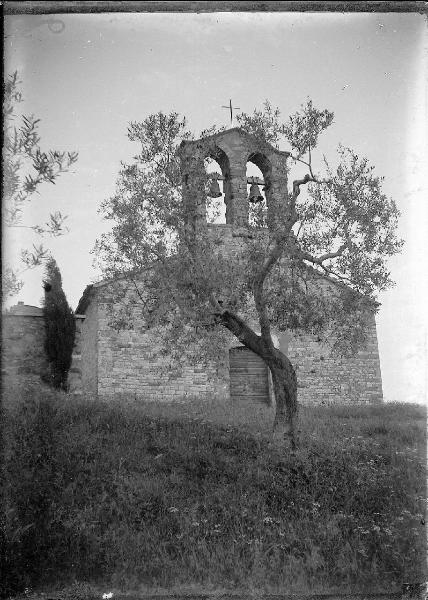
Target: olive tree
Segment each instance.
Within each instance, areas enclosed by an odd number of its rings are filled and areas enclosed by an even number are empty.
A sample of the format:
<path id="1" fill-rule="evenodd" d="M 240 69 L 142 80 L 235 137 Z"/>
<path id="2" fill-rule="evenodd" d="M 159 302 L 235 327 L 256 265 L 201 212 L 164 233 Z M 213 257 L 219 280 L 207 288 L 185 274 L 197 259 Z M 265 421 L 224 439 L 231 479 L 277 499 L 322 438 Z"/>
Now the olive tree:
<path id="1" fill-rule="evenodd" d="M 266 102 L 262 110 L 238 116 L 239 127 L 260 139 L 277 147 L 285 140 L 291 148 L 291 162 L 300 170 L 269 217 L 263 204 L 253 206 L 249 229 L 254 234 L 243 237 L 244 251 L 237 256 L 224 256 L 203 229 L 197 227 L 196 208 L 183 200 L 180 166 L 180 143 L 192 137 L 187 130 L 186 121 L 176 113 L 151 115 L 141 122 L 129 124 L 128 139 L 140 143 L 140 151 L 131 164 L 122 164 L 115 195 L 103 202 L 100 212 L 113 223 L 112 230 L 97 241 L 96 250 L 106 277 L 127 282 L 135 290 L 134 300 L 112 317 L 117 327 L 129 326 L 132 320 L 132 303 L 139 304 L 141 316 L 149 328 L 157 328 L 169 354 L 180 357 L 193 351 L 201 359 L 212 360 L 222 352 L 229 336 L 234 336 L 264 360 L 271 372 L 276 404 L 274 431 L 296 443 L 297 387 L 295 371 L 289 359 L 273 344 L 272 329 L 313 333 L 321 340 L 328 340 L 334 350 L 342 354 L 355 352 L 364 342 L 367 311 L 376 309 L 376 294 L 392 285 L 385 260 L 400 250 L 402 243 L 396 236 L 398 213 L 395 203 L 382 192 L 382 182 L 367 159 L 347 148 L 339 147 L 337 164 L 333 167 L 325 158 L 315 169 L 314 158 L 321 134 L 333 123 L 333 114 L 327 110 L 319 110 L 309 101 L 282 124 L 279 111 Z M 208 189 L 209 177 L 200 162 L 196 160 L 187 192 L 192 195 Z M 117 298 L 127 296 L 117 288 Z M 207 191 L 207 206 L 212 202 Z M 203 133 L 215 133 L 215 127 Z"/>
<path id="2" fill-rule="evenodd" d="M 18 115 L 18 106 L 23 101 L 17 71 L 6 77 L 4 85 L 3 107 L 4 125 L 3 160 L 3 207 L 2 211 L 3 225 L 8 228 L 23 228 L 34 231 L 39 237 L 51 236 L 56 237 L 66 232 L 64 224 L 66 218 L 58 211 L 52 213 L 46 223 L 27 225 L 23 219 L 25 208 L 36 196 L 43 183 L 55 184 L 58 177 L 69 169 L 77 160 L 78 156 L 76 152 L 67 152 L 56 150 L 42 150 L 40 145 L 39 126 L 40 120 L 33 115 Z M 46 248 L 41 243 L 30 248 L 20 248 L 20 259 L 24 270 L 40 265 L 49 256 Z M 7 265 L 3 267 L 2 287 L 4 296 L 13 295 L 22 287 L 20 272 Z"/>

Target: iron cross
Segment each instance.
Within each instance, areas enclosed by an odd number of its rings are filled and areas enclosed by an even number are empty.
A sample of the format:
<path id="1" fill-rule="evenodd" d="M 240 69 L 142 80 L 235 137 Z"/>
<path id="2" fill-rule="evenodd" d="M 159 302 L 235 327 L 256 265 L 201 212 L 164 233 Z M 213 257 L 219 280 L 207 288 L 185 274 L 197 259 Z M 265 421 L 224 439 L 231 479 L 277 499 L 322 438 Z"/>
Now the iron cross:
<path id="1" fill-rule="evenodd" d="M 222 108 L 225 108 L 230 110 L 230 114 L 231 124 L 233 123 L 233 110 L 240 110 L 240 107 L 234 107 L 233 108 L 231 98 L 228 106 L 224 106 L 223 104 Z"/>

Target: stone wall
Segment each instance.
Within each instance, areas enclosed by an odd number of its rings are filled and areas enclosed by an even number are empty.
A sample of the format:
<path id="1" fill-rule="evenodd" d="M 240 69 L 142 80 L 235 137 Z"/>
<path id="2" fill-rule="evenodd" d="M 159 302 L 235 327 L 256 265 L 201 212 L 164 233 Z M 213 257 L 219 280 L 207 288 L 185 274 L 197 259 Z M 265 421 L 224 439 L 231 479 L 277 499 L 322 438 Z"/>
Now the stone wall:
<path id="1" fill-rule="evenodd" d="M 145 329 L 144 324 L 136 313 L 135 329 L 117 332 L 110 326 L 107 308 L 108 288 L 100 288 L 92 299 L 86 310 L 86 317 L 76 315 L 76 338 L 72 365 L 69 375 L 70 393 L 78 394 L 82 393 L 104 397 L 124 395 L 158 401 L 179 400 L 189 396 L 229 398 L 229 348 L 225 348 L 223 360 L 207 369 L 201 365 L 187 365 L 181 370 L 172 370 L 168 359 L 157 354 L 159 339 Z M 373 403 L 382 401 L 382 385 L 374 315 L 370 318 L 367 347 L 350 358 L 338 358 L 332 355 L 328 347 L 322 345 L 309 335 L 294 337 L 278 334 L 280 348 L 287 353 L 297 372 L 299 402 L 306 404 L 329 403 Z M 47 363 L 42 350 L 45 336 L 42 308 L 19 305 L 2 317 L 2 376 L 13 381 L 40 382 L 40 377 L 47 369 Z"/>
<path id="2" fill-rule="evenodd" d="M 383 397 L 375 318 L 374 314 L 368 314 L 367 318 L 368 336 L 366 347 L 357 352 L 355 356 L 344 358 L 340 358 L 332 354 L 330 348 L 317 342 L 314 337 L 307 335 L 291 337 L 287 335 L 287 342 L 284 347 L 284 339 L 281 345 L 282 351 L 287 355 L 296 369 L 298 380 L 298 396 L 300 402 L 315 404 L 319 403 L 354 402 L 369 403 L 382 401 Z M 244 243 L 242 237 L 234 235 L 232 225 L 208 225 L 207 232 L 212 241 L 219 239 L 219 250 L 227 256 L 237 256 L 242 251 Z M 307 281 L 309 285 L 322 286 L 328 294 L 328 288 L 333 288 L 332 282 L 322 277 Z M 281 339 L 281 331 L 275 332 Z"/>
<path id="3" fill-rule="evenodd" d="M 97 337 L 97 388 L 99 397 L 106 398 L 121 395 L 137 399 L 164 401 L 179 400 L 190 396 L 207 397 L 224 397 L 228 390 L 228 378 L 224 368 L 217 374 L 217 365 L 207 369 L 204 365 L 184 364 L 182 368 L 172 365 L 170 358 L 160 355 L 160 341 L 158 335 L 147 330 L 136 306 L 130 319 L 134 328 L 117 331 L 110 324 L 110 314 L 119 311 L 121 307 L 112 300 L 108 286 L 101 286 L 96 290 L 97 302 L 97 310 L 87 310 L 86 315 L 85 330 L 88 335 Z M 83 369 L 84 388 L 91 384 L 87 381 L 88 371 Z M 86 348 L 87 342 L 83 341 L 82 347 Z"/>
<path id="4" fill-rule="evenodd" d="M 72 363 L 68 375 L 69 393 L 76 395 L 81 395 L 83 391 L 82 371 L 85 363 L 84 363 L 82 355 L 82 344 L 84 337 L 82 331 L 85 321 L 85 316 L 79 315 L 75 315 L 76 329 L 75 336 L 75 340 L 72 357 Z"/>
<path id="5" fill-rule="evenodd" d="M 115 303 L 110 287 L 102 284 L 95 288 L 91 301 L 86 310 L 86 318 L 82 330 L 89 339 L 82 339 L 83 385 L 85 390 L 95 390 L 95 373 L 97 373 L 96 389 L 99 397 L 110 398 L 119 396 L 156 401 L 178 401 L 189 397 L 230 398 L 229 347 L 240 345 L 237 340 L 225 349 L 219 363 L 208 368 L 201 364 L 186 364 L 179 370 L 168 357 L 159 355 L 160 343 L 159 335 L 147 329 L 136 305 L 129 317 L 134 324 L 133 328 L 117 331 L 111 325 L 111 314 L 117 314 L 121 309 L 120 302 Z M 288 355 L 297 372 L 298 382 L 298 399 L 302 404 L 359 403 L 373 403 L 382 401 L 382 387 L 377 342 L 375 319 L 373 314 L 368 321 L 369 333 L 367 347 L 350 358 L 340 358 L 333 355 L 328 347 L 319 343 L 309 335 L 291 336 L 287 333 L 275 332 L 279 347 Z"/>
<path id="6" fill-rule="evenodd" d="M 48 364 L 43 349 L 45 333 L 42 309 L 20 303 L 2 316 L 2 376 L 15 382 L 22 381 L 29 381 L 33 382 L 40 381 L 40 376 L 47 372 Z"/>
<path id="7" fill-rule="evenodd" d="M 373 314 L 368 319 L 368 335 L 366 347 L 360 350 L 352 357 L 341 358 L 333 355 L 328 347 L 319 343 L 312 337 L 308 335 L 291 338 L 288 344 L 288 357 L 295 367 L 298 381 L 298 401 L 304 404 L 355 403 L 375 403 L 383 401 L 382 384 L 376 330 L 375 318 Z"/>
<path id="8" fill-rule="evenodd" d="M 98 306 L 97 299 L 95 296 L 86 308 L 85 320 L 82 322 L 80 334 L 81 362 L 81 366 L 82 388 L 84 393 L 90 396 L 96 396 L 98 393 L 98 322 L 97 318 L 98 312 Z"/>
<path id="9" fill-rule="evenodd" d="M 2 378 L 17 383 L 29 382 L 34 383 L 40 383 L 41 377 L 48 373 L 48 363 L 44 351 L 45 329 L 42 308 L 18 303 L 2 315 L 2 354 L 1 358 L 2 370 Z M 81 325 L 85 318 L 84 316 L 75 315 L 76 321 L 76 334 L 72 365 L 69 374 L 70 393 L 80 394 L 82 387 L 81 366 L 81 352 L 80 348 L 81 336 Z"/>

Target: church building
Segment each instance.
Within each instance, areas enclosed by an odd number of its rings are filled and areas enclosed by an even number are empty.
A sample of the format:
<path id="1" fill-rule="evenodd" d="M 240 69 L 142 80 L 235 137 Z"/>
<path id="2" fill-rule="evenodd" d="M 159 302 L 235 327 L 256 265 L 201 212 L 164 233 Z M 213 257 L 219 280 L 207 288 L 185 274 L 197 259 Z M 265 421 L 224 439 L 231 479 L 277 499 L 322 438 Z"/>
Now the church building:
<path id="1" fill-rule="evenodd" d="M 80 332 L 81 371 L 83 392 L 95 396 L 106 398 L 120 395 L 158 401 L 170 401 L 191 397 L 246 399 L 250 402 L 270 403 L 274 400 L 268 370 L 262 359 L 236 341 L 226 348 L 220 363 L 207 368 L 201 364 L 187 364 L 181 369 L 168 371 L 168 358 L 159 356 L 155 352 L 158 342 L 136 314 L 133 329 L 116 331 L 109 323 L 109 316 L 115 308 L 114 282 L 106 281 L 87 286 L 75 314 L 81 315 Z M 191 172 L 192 161 L 208 158 L 216 162 L 221 172 L 217 178 L 217 191 L 212 193 L 224 201 L 225 223 L 207 223 L 205 200 L 201 197 L 196 204 L 199 219 L 204 222 L 206 235 L 219 239 L 225 253 L 237 250 L 246 231 L 249 217 L 249 194 L 260 193 L 258 184 L 264 185 L 267 209 L 282 198 L 287 181 L 287 152 L 280 151 L 268 144 L 262 144 L 253 136 L 238 128 L 233 128 L 199 140 L 182 142 L 180 150 L 183 179 L 183 202 L 194 202 L 188 183 Z M 321 344 L 312 335 L 294 336 L 287 332 L 275 331 L 275 343 L 289 358 L 296 370 L 298 382 L 298 400 L 303 403 L 374 403 L 382 401 L 382 387 L 374 312 L 367 317 L 368 336 L 366 346 L 351 358 L 340 358 L 332 355 L 328 347 Z M 248 176 L 248 167 L 255 165 L 262 177 Z"/>

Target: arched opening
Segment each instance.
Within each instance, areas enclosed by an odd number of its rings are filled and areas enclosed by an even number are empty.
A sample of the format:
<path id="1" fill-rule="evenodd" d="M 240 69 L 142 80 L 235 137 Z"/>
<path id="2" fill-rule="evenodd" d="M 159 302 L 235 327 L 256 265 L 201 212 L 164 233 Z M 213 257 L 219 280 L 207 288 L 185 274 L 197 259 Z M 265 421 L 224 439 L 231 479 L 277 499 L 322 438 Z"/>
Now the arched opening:
<path id="1" fill-rule="evenodd" d="M 210 223 L 217 224 L 226 223 L 226 207 L 224 201 L 224 186 L 222 173 L 219 163 L 211 157 L 207 157 L 204 161 L 205 170 L 208 175 L 207 188 L 207 197 L 206 204 L 207 222 Z"/>
<path id="2" fill-rule="evenodd" d="M 246 165 L 247 191 L 249 202 L 249 225 L 257 228 L 266 227 L 267 205 L 269 201 L 271 178 L 271 168 L 270 163 L 266 157 L 259 153 L 253 153 L 248 157 Z"/>
<path id="3" fill-rule="evenodd" d="M 207 156 L 204 161 L 204 165 L 207 175 L 208 173 L 206 210 L 207 214 L 207 222 L 215 224 L 223 224 L 231 222 L 231 198 L 230 175 L 229 159 L 223 150 L 216 146 L 210 149 Z"/>

